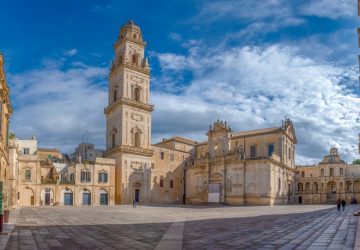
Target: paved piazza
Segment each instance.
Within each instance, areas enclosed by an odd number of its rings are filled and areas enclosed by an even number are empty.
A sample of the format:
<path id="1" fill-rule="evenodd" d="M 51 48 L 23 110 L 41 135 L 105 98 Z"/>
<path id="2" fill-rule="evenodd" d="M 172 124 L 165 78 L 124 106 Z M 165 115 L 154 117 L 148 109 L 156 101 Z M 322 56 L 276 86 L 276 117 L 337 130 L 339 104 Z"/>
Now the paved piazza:
<path id="1" fill-rule="evenodd" d="M 360 209 L 360 206 L 348 205 L 345 212 L 338 212 L 334 206 L 323 205 L 301 206 L 245 207 L 222 206 L 218 207 L 188 207 L 184 206 L 172 207 L 161 207 L 139 206 L 135 209 L 130 206 L 88 207 L 44 207 L 38 208 L 24 207 L 19 211 L 15 228 L 10 237 L 6 249 L 327 249 L 353 249 L 356 235 L 358 217 L 353 216 L 353 212 Z"/>

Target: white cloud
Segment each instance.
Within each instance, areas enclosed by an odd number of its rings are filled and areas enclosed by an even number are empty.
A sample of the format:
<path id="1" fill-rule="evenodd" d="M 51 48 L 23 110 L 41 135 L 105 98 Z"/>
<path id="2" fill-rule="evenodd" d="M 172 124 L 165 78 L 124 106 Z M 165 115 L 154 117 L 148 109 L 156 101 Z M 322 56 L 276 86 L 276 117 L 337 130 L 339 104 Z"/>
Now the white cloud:
<path id="1" fill-rule="evenodd" d="M 351 160 L 357 157 L 357 135 L 360 130 L 357 120 L 359 116 L 358 109 L 360 102 L 360 97 L 354 94 L 346 87 L 356 83 L 356 72 L 349 68 L 341 68 L 325 64 L 319 64 L 308 58 L 300 56 L 296 47 L 286 47 L 279 45 L 266 47 L 240 47 L 227 50 L 216 48 L 190 53 L 185 58 L 186 62 L 194 61 L 198 64 L 187 63 L 185 70 L 193 71 L 194 79 L 181 96 L 176 96 L 169 93 L 165 97 L 156 93 L 153 97 L 156 109 L 154 117 L 155 138 L 161 138 L 165 134 L 171 134 L 174 129 L 186 136 L 193 136 L 202 140 L 209 124 L 214 120 L 219 117 L 229 121 L 231 126 L 237 130 L 250 129 L 272 126 L 279 126 L 285 115 L 289 117 L 294 121 L 299 142 L 298 149 L 299 160 L 303 163 L 317 161 L 327 152 L 329 147 L 335 142 L 339 145 L 340 151 L 346 160 Z M 165 66 L 164 71 L 173 69 L 169 62 Z M 342 84 L 343 76 L 351 80 L 346 84 Z M 181 128 L 185 122 L 184 129 L 176 129 L 176 124 L 181 124 Z M 161 126 L 163 130 L 157 130 L 156 126 Z"/>
<path id="2" fill-rule="evenodd" d="M 71 57 L 71 56 L 75 56 L 78 52 L 78 50 L 74 48 L 69 50 L 68 50 L 63 53 L 65 57 L 66 56 Z"/>
<path id="3" fill-rule="evenodd" d="M 354 0 L 317 0 L 315 1 L 307 1 L 304 5 L 300 6 L 299 10 L 301 14 L 306 15 L 314 16 L 323 17 L 334 19 L 346 17 L 352 17 L 357 15 L 357 2 Z"/>
<path id="4" fill-rule="evenodd" d="M 105 119 L 103 112 L 107 99 L 107 93 L 105 80 L 108 70 L 107 68 L 94 67 L 81 65 L 83 66 L 62 71 L 58 68 L 45 68 L 26 72 L 21 74 L 14 75 L 8 74 L 8 80 L 11 86 L 12 102 L 15 108 L 14 113 L 11 119 L 11 131 L 21 138 L 27 138 L 34 134 L 38 137 L 40 146 L 47 147 L 56 147 L 65 152 L 71 152 L 77 144 L 81 142 L 83 133 L 87 130 L 89 131 L 89 139 L 100 147 L 104 147 Z"/>

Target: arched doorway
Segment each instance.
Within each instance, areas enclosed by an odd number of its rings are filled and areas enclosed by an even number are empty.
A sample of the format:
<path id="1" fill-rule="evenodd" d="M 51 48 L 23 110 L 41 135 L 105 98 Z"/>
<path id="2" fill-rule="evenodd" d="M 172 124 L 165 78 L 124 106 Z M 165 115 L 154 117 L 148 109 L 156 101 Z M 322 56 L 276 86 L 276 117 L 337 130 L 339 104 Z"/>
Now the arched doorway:
<path id="1" fill-rule="evenodd" d="M 106 190 L 102 189 L 101 189 L 99 193 L 100 193 L 100 205 L 108 205 L 108 194 Z"/>
<path id="2" fill-rule="evenodd" d="M 54 201 L 54 193 L 52 189 L 50 188 L 44 188 L 46 189 L 42 189 L 41 194 L 41 205 L 53 205 Z"/>
<path id="3" fill-rule="evenodd" d="M 67 205 L 72 206 L 73 204 L 73 194 L 72 190 L 68 189 L 66 190 L 64 190 L 64 205 Z"/>
<path id="4" fill-rule="evenodd" d="M 33 206 L 35 205 L 34 196 L 34 192 L 31 188 L 27 187 L 26 187 L 20 195 L 20 205 L 25 206 Z"/>
<path id="5" fill-rule="evenodd" d="M 90 190 L 84 189 L 82 193 L 83 194 L 82 199 L 83 202 L 81 203 L 84 205 L 91 205 L 91 192 L 89 191 Z"/>
<path id="6" fill-rule="evenodd" d="M 337 186 L 336 182 L 332 181 L 330 181 L 329 183 L 328 181 L 327 188 L 327 201 L 330 202 L 335 203 L 336 201 L 337 190 Z"/>
<path id="7" fill-rule="evenodd" d="M 134 192 L 134 201 L 139 202 L 140 202 L 140 198 L 141 192 L 140 194 L 141 188 L 141 183 L 137 182 L 133 184 Z"/>

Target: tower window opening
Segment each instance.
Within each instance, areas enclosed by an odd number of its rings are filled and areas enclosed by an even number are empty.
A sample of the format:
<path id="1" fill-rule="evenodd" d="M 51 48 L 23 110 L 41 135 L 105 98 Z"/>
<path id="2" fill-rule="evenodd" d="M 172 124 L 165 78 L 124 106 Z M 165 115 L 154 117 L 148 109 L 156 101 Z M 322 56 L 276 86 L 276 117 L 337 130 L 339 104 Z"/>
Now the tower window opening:
<path id="1" fill-rule="evenodd" d="M 135 139 L 134 137 L 135 141 L 135 145 L 136 147 L 140 147 L 140 133 L 139 132 L 135 132 Z"/>
<path id="2" fill-rule="evenodd" d="M 113 95 L 113 101 L 114 103 L 117 99 L 117 92 L 118 91 L 114 90 Z"/>
<path id="3" fill-rule="evenodd" d="M 138 65 L 139 60 L 137 55 L 135 54 L 133 54 L 132 57 L 132 64 L 137 65 Z"/>
<path id="4" fill-rule="evenodd" d="M 136 87 L 134 91 L 134 98 L 136 101 L 140 101 L 140 88 Z"/>
<path id="5" fill-rule="evenodd" d="M 112 136 L 112 148 L 115 148 L 115 133 L 113 133 Z"/>

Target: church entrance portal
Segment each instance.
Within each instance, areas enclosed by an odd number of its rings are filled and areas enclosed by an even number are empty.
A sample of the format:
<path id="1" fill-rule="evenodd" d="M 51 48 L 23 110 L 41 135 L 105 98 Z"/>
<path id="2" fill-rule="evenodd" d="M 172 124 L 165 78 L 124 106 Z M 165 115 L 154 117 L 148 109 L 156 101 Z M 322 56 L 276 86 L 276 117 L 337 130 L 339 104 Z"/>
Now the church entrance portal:
<path id="1" fill-rule="evenodd" d="M 135 189 L 135 201 L 138 202 L 140 201 L 140 190 L 139 189 Z"/>

